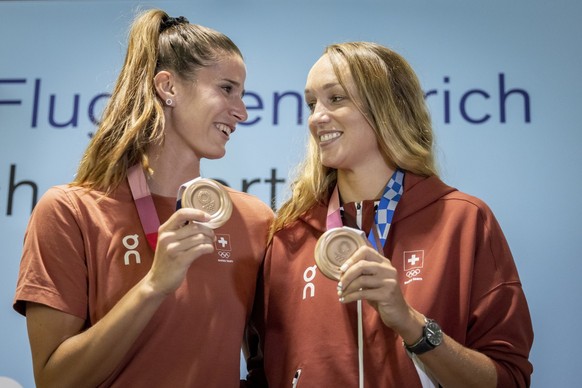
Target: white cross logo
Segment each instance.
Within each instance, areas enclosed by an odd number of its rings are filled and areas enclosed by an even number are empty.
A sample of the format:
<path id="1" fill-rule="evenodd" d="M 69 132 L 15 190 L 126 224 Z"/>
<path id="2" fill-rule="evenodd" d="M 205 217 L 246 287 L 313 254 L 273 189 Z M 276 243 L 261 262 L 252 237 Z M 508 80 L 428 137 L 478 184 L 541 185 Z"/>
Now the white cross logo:
<path id="1" fill-rule="evenodd" d="M 217 242 L 223 247 L 221 248 L 225 248 L 227 244 L 228 246 L 228 242 L 222 235 L 218 241 Z"/>
<path id="2" fill-rule="evenodd" d="M 413 266 L 417 263 L 416 262 L 420 260 L 420 258 L 415 255 L 417 254 L 413 254 L 407 261 Z"/>

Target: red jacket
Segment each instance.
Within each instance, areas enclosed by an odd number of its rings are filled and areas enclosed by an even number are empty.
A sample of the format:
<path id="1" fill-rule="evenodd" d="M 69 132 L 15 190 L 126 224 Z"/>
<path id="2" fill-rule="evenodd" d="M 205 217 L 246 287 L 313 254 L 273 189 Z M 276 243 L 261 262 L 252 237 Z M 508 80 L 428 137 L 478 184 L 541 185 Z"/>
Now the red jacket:
<path id="1" fill-rule="evenodd" d="M 406 300 L 413 308 L 438 322 L 445 333 L 457 341 L 490 357 L 496 365 L 499 387 L 528 386 L 533 367 L 527 359 L 534 338 L 528 307 L 511 253 L 500 227 L 490 209 L 481 201 L 446 185 L 436 177 L 423 178 L 406 172 L 403 195 L 396 210 L 384 252 L 398 271 L 401 289 Z M 317 240 L 325 230 L 327 204 L 313 208 L 296 222 L 275 235 L 265 260 L 260 299 L 256 307 L 255 323 L 261 335 L 261 345 L 264 355 L 264 371 L 270 387 L 288 387 L 299 369 L 298 387 L 358 387 L 358 356 L 356 303 L 345 305 L 338 302 L 337 283 L 324 276 L 315 266 L 314 250 Z M 378 314 L 369 304 L 363 302 L 365 387 L 406 387 L 421 386 L 418 374 L 398 335 L 382 323 Z M 363 229 L 367 234 L 373 224 L 374 206 L 373 201 L 363 201 Z M 250 379 L 262 374 L 261 364 L 249 359 Z M 353 203 L 344 205 L 344 220 L 351 220 L 355 207 Z"/>

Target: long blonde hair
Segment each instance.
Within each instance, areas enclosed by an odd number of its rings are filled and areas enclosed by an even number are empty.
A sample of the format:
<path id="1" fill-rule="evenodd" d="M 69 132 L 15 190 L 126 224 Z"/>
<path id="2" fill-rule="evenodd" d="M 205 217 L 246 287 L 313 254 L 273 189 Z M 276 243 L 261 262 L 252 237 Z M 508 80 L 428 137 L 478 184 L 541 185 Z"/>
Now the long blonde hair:
<path id="1" fill-rule="evenodd" d="M 331 62 L 336 76 L 346 92 L 349 93 L 342 71 L 346 65 L 357 89 L 359 96 L 357 105 L 374 130 L 383 156 L 389 165 L 423 176 L 438 175 L 433 148 L 433 134 L 430 117 L 419 80 L 411 67 L 403 57 L 391 50 L 378 44 L 367 42 L 349 42 L 327 46 L 323 55 L 327 55 Z M 322 164 L 318 145 L 314 139 L 310 137 L 306 157 L 296 169 L 296 178 L 291 185 L 291 197 L 281 207 L 271 228 L 269 240 L 279 230 L 292 223 L 314 205 L 326 203 L 336 183 L 337 171 Z M 355 96 L 349 96 L 356 102 Z"/>
<path id="2" fill-rule="evenodd" d="M 153 9 L 140 13 L 134 21 L 130 30 L 125 61 L 109 101 L 105 108 L 100 125 L 82 157 L 75 179 L 71 184 L 87 188 L 104 190 L 107 195 L 126 178 L 127 168 L 140 162 L 147 171 L 149 164 L 146 151 L 151 144 L 163 144 L 165 123 L 162 104 L 156 93 L 154 82 L 154 75 L 161 70 L 170 71 L 187 80 L 193 80 L 198 69 L 212 64 L 225 55 L 235 54 L 243 58 L 240 50 L 226 35 L 206 27 L 189 23 L 184 17 L 173 18 L 160 9 Z"/>

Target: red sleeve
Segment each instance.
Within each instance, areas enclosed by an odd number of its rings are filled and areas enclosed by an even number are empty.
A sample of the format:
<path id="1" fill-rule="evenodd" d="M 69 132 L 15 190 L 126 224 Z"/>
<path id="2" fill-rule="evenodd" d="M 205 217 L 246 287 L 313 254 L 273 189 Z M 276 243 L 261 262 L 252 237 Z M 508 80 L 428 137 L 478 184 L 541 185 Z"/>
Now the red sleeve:
<path id="1" fill-rule="evenodd" d="M 467 335 L 467 346 L 486 354 L 494 361 L 497 370 L 499 387 L 526 387 L 530 385 L 530 378 L 533 368 L 528 359 L 533 340 L 533 330 L 528 306 L 510 249 L 497 221 L 489 209 L 486 207 L 482 209 L 483 222 L 477 238 L 480 243 L 477 248 L 473 284 L 474 288 L 469 325 Z"/>
<path id="2" fill-rule="evenodd" d="M 32 214 L 25 234 L 22 257 L 13 308 L 18 312 L 25 315 L 26 302 L 33 302 L 45 305 L 81 318 L 86 320 L 87 312 L 87 268 L 85 260 L 83 237 L 82 232 L 77 221 L 78 210 L 64 188 L 54 187 L 45 193 L 35 207 Z"/>

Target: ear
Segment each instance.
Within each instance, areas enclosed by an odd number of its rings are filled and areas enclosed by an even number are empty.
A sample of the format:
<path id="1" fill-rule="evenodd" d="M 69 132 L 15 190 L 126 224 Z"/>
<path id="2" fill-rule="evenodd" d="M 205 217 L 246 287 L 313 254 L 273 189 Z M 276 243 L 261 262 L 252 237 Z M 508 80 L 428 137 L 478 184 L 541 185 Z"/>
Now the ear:
<path id="1" fill-rule="evenodd" d="M 166 101 L 168 99 L 175 99 L 175 90 L 174 83 L 175 79 L 172 73 L 164 70 L 157 73 L 154 77 L 154 85 L 158 96 L 162 101 Z"/>

